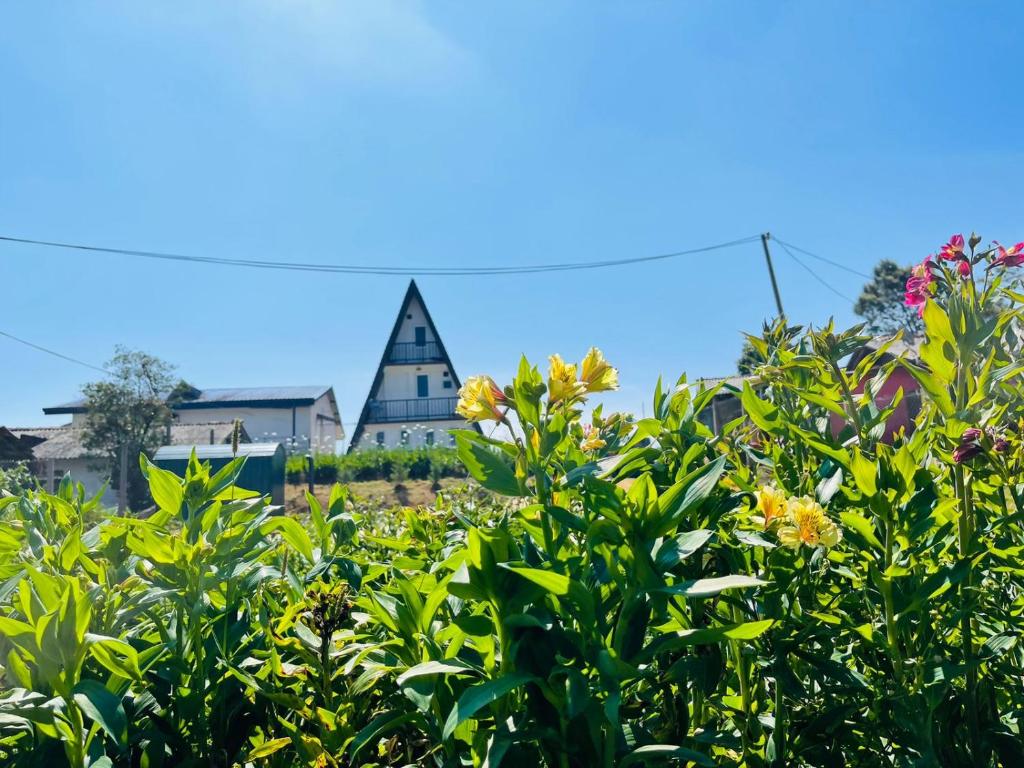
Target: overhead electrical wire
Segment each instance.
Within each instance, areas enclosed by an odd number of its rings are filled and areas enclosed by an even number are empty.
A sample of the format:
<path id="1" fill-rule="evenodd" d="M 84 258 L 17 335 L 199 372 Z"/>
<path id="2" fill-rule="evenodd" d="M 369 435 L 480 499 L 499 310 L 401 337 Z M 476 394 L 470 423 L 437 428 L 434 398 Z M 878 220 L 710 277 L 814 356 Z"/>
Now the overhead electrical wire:
<path id="1" fill-rule="evenodd" d="M 836 295 L 852 304 L 856 303 L 855 300 L 844 294 L 834 287 L 821 277 L 805 263 L 798 258 L 793 252 L 788 245 L 779 240 L 775 240 L 795 262 L 808 272 L 813 278 L 830 291 Z"/>
<path id="2" fill-rule="evenodd" d="M 28 245 L 182 262 L 291 271 L 350 274 L 406 276 L 426 275 L 451 276 L 527 274 L 546 272 L 586 270 L 650 262 L 709 252 L 753 242 L 759 239 L 757 235 L 707 246 L 648 256 L 588 262 L 577 262 L 499 267 L 432 267 L 368 266 L 320 263 L 305 263 L 280 261 L 197 256 L 163 252 L 116 248 L 6 236 L 0 236 L 0 241 Z"/>
<path id="3" fill-rule="evenodd" d="M 100 367 L 69 356 L 10 334 L 0 330 L 0 335 L 19 343 L 50 355 L 100 372 L 104 374 L 110 373 L 105 369 Z"/>
<path id="4" fill-rule="evenodd" d="M 871 280 L 873 276 L 828 258 L 819 255 L 807 250 L 781 240 L 773 235 L 769 238 L 778 243 L 785 248 L 786 247 L 830 265 L 861 277 Z"/>

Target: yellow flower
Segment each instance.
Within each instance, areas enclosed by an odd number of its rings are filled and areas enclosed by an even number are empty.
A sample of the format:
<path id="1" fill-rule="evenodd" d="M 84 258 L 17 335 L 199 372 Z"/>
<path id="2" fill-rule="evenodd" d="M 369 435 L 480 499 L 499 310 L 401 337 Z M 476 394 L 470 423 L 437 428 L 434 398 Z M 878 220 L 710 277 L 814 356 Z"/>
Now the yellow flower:
<path id="1" fill-rule="evenodd" d="M 785 493 L 772 486 L 764 486 L 756 492 L 758 510 L 762 515 L 766 529 L 779 520 L 787 513 L 787 498 Z"/>
<path id="2" fill-rule="evenodd" d="M 600 437 L 599 431 L 590 425 L 583 426 L 584 439 L 580 442 L 580 449 L 585 452 L 597 450 L 606 447 L 606 441 Z"/>
<path id="3" fill-rule="evenodd" d="M 596 347 L 591 347 L 581 363 L 581 377 L 587 392 L 596 392 L 617 389 L 618 385 L 618 371 L 606 361 L 601 351 Z"/>
<path id="4" fill-rule="evenodd" d="M 549 356 L 550 367 L 548 383 L 549 396 L 552 402 L 560 400 L 570 401 L 583 393 L 585 386 L 582 382 L 577 381 L 575 364 L 566 364 L 559 354 Z"/>
<path id="5" fill-rule="evenodd" d="M 804 497 L 799 499 L 792 499 L 789 503 L 786 520 L 777 533 L 780 543 L 784 546 L 796 549 L 802 544 L 814 547 L 820 545 L 826 547 L 835 546 L 841 538 L 841 531 L 837 525 L 827 517 L 821 505 L 809 497 Z"/>
<path id="6" fill-rule="evenodd" d="M 505 396 L 490 376 L 470 376 L 459 390 L 459 400 L 456 406 L 456 412 L 469 421 L 481 421 L 491 419 L 500 421 L 504 417 L 498 406 L 506 402 Z"/>

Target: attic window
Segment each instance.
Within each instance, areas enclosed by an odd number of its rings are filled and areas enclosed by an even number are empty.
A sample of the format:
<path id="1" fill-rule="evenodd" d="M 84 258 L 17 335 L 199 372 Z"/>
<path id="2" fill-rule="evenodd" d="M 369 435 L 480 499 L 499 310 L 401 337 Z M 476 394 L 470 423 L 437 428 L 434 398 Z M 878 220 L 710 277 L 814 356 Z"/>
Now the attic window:
<path id="1" fill-rule="evenodd" d="M 449 373 L 446 369 L 443 373 L 444 378 L 449 376 Z"/>
<path id="2" fill-rule="evenodd" d="M 407 319 L 412 319 L 413 317 L 412 313 L 407 313 L 406 318 Z"/>

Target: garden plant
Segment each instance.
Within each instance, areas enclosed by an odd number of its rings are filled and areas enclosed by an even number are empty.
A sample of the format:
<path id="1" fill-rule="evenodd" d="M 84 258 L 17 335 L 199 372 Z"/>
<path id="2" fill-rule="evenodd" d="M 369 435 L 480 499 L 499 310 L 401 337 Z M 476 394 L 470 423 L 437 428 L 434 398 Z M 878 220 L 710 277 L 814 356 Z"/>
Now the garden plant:
<path id="1" fill-rule="evenodd" d="M 356 505 L 339 484 L 325 506 L 310 496 L 308 519 L 291 518 L 235 484 L 240 460 L 214 474 L 193 458 L 183 479 L 142 461 L 157 511 L 147 518 L 107 516 L 95 524 L 95 505 L 67 477 L 57 492 L 28 491 L 0 498 L 0 761 L 10 766 L 379 766 L 605 768 L 633 766 L 1023 766 L 1024 650 L 1020 643 L 1024 579 L 1024 394 L 1021 389 L 1021 293 L 1012 278 L 1024 251 L 956 236 L 912 272 L 905 301 L 920 312 L 925 334 L 913 356 L 898 356 L 857 329 L 801 328 L 780 320 L 748 340 L 764 363 L 737 389 L 744 415 L 712 431 L 703 412 L 728 390 L 682 379 L 655 390 L 648 419 L 606 412 L 594 400 L 618 384 L 618 372 L 593 348 L 577 366 L 553 354 L 545 372 L 525 359 L 507 387 L 484 375 L 469 378 L 460 393 L 459 412 L 469 420 L 500 423 L 504 440 L 467 429 L 454 433 L 465 470 L 488 492 L 443 493 L 431 508 L 385 510 Z M 882 384 L 897 367 L 908 373 L 924 395 L 911 430 L 890 426 L 905 393 L 881 397 Z"/>

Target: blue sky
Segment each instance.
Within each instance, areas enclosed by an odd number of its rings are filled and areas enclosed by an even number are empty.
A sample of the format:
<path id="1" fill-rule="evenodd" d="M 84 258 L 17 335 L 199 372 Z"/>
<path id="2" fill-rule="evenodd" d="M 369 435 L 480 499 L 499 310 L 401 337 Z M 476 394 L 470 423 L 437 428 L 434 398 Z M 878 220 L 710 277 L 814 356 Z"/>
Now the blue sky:
<path id="1" fill-rule="evenodd" d="M 867 272 L 880 257 L 917 262 L 954 231 L 974 229 L 997 240 L 1023 240 L 1020 41 L 1024 7 L 1017 3 L 540 2 L 495 4 L 251 0 L 247 2 L 5 4 L 0 11 L 0 234 L 212 256 L 395 265 L 496 265 L 631 258 L 706 245 L 770 230 L 783 239 Z M 356 419 L 407 283 L 407 278 L 294 274 L 163 263 L 0 244 L 1 329 L 93 363 L 107 360 L 116 344 L 143 349 L 177 364 L 179 374 L 198 386 L 332 383 L 347 422 Z M 759 243 L 740 248 L 653 264 L 569 274 L 418 279 L 459 373 L 510 377 L 519 355 L 579 357 L 595 343 L 621 368 L 622 390 L 608 397 L 609 406 L 640 411 L 659 376 L 731 374 L 744 330 L 756 329 L 774 309 Z M 0 338 L 0 425 L 46 424 L 41 407 L 71 398 L 94 373 Z M 850 307 L 777 249 L 777 270 L 786 312 L 794 322 L 853 321 Z M 861 279 L 813 260 L 809 264 L 841 292 L 856 297 Z"/>

